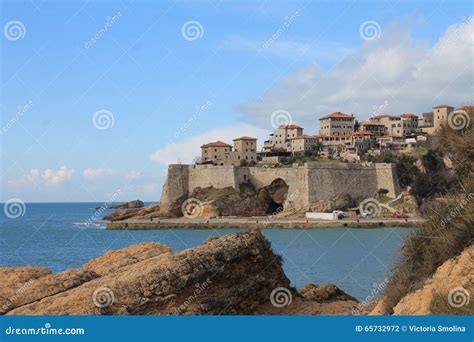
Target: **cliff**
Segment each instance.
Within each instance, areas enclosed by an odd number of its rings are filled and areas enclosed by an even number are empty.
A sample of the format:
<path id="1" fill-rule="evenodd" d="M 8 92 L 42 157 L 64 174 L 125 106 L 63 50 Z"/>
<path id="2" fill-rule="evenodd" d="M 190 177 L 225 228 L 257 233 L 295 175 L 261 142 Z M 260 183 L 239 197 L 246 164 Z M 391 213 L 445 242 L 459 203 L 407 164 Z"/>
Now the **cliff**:
<path id="1" fill-rule="evenodd" d="M 283 314 L 349 314 L 358 302 L 335 287 L 327 286 L 318 287 L 314 285 L 301 293 L 290 287 L 290 283 L 283 271 L 281 258 L 273 253 L 269 241 L 257 230 L 208 239 L 202 246 L 175 253 L 167 246 L 155 243 L 143 243 L 120 250 L 110 252 L 87 263 L 80 269 L 71 269 L 56 274 L 42 267 L 0 268 L 0 305 L 2 314 L 17 315 L 156 315 Z"/>
<path id="2" fill-rule="evenodd" d="M 474 315 L 474 303 L 470 297 L 474 290 L 474 246 L 470 246 L 464 250 L 461 254 L 454 258 L 448 260 L 438 267 L 433 276 L 423 282 L 420 288 L 405 295 L 393 308 L 393 315 L 414 315 L 453 314 Z M 385 315 L 389 313 L 382 299 L 370 314 L 376 315 Z"/>

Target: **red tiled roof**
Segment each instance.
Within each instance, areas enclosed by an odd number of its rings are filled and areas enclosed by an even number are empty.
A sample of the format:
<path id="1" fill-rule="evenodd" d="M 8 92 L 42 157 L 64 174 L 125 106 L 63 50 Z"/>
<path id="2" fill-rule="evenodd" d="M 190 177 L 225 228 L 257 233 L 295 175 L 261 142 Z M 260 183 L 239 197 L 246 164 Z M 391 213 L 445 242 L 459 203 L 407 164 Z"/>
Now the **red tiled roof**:
<path id="1" fill-rule="evenodd" d="M 256 140 L 258 139 L 251 137 L 247 136 L 243 136 L 235 139 L 233 139 L 233 141 L 242 140 Z"/>
<path id="2" fill-rule="evenodd" d="M 294 129 L 298 129 L 303 128 L 295 124 L 289 124 L 287 125 L 283 125 L 279 126 L 279 128 Z"/>
<path id="3" fill-rule="evenodd" d="M 401 114 L 400 117 L 405 118 L 417 118 L 417 115 L 410 113 L 404 113 L 406 114 Z"/>
<path id="4" fill-rule="evenodd" d="M 201 148 L 214 147 L 232 147 L 232 146 L 228 144 L 221 141 L 215 141 L 217 142 L 213 142 L 206 144 L 202 145 Z"/>
<path id="5" fill-rule="evenodd" d="M 330 114 L 329 114 L 320 118 L 319 120 L 321 120 L 329 118 L 353 118 L 355 117 L 351 114 L 346 114 L 339 112 L 335 112 Z"/>
<path id="6" fill-rule="evenodd" d="M 392 116 L 388 115 L 378 115 L 376 116 L 375 116 L 371 119 L 376 119 L 389 118 Z"/>
<path id="7" fill-rule="evenodd" d="M 457 109 L 459 110 L 472 111 L 474 110 L 474 106 L 464 106 L 460 108 Z"/>
<path id="8" fill-rule="evenodd" d="M 454 107 L 444 104 L 439 105 L 432 108 L 434 109 L 439 108 L 443 108 L 447 107 L 452 108 Z"/>

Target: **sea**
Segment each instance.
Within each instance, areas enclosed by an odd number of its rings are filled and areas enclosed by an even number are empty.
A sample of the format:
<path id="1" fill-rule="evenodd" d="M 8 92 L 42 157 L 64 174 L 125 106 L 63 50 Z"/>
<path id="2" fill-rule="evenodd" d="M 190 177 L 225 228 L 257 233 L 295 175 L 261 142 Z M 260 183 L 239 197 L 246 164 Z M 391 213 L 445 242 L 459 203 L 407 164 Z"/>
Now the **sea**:
<path id="1" fill-rule="evenodd" d="M 175 252 L 201 245 L 207 238 L 238 232 L 238 229 L 167 229 L 139 231 L 113 230 L 105 230 L 105 223 L 99 218 L 108 211 L 101 212 L 98 216 L 97 209 L 104 203 L 24 203 L 13 212 L 4 203 L 0 218 L 0 267 L 44 266 L 56 272 L 71 268 L 79 268 L 91 259 L 103 255 L 106 251 L 125 248 L 133 244 L 151 241 L 169 245 Z M 406 228 L 353 229 L 345 228 L 321 228 L 319 229 L 264 229 L 263 233 L 271 242 L 274 252 L 282 256 L 284 271 L 291 281 L 291 285 L 298 288 L 310 283 L 320 284 L 332 283 L 361 301 L 373 300 L 381 293 L 389 275 L 395 264 L 405 237 L 413 230 Z"/>

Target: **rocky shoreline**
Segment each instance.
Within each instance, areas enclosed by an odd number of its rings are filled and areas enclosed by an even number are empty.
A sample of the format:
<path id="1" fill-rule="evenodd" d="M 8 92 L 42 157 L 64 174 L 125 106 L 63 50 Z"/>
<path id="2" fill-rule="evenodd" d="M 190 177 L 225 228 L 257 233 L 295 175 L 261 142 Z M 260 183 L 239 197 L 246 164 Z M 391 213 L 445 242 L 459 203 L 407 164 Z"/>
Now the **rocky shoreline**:
<path id="1" fill-rule="evenodd" d="M 110 252 L 87 263 L 80 269 L 71 269 L 58 273 L 53 273 L 44 267 L 0 268 L 0 313 L 8 315 L 218 315 L 241 314 L 253 315 L 304 314 L 312 315 L 325 314 L 350 315 L 358 304 L 357 300 L 331 284 L 321 286 L 310 284 L 300 291 L 291 287 L 282 267 L 282 259 L 272 251 L 270 243 L 257 229 L 235 234 L 231 234 L 218 238 L 210 238 L 201 246 L 175 253 L 167 246 L 156 243 L 142 243 L 120 250 Z"/>

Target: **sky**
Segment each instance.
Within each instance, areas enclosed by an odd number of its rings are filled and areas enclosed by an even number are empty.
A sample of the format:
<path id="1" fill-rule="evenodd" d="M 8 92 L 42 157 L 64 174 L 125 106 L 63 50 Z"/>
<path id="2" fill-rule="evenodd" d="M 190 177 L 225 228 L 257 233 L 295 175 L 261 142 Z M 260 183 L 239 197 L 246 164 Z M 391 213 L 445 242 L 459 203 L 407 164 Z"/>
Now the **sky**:
<path id="1" fill-rule="evenodd" d="M 121 1 L 20 1 L 2 0 L 0 10 L 1 91 L 0 96 L 1 128 L 0 201 L 19 199 L 25 202 L 102 202 L 112 199 L 122 201 L 137 199 L 159 201 L 168 163 L 188 163 L 200 154 L 200 145 L 217 139 L 229 142 L 241 135 L 255 136 L 261 145 L 276 125 L 290 122 L 304 126 L 306 134 L 318 134 L 319 117 L 335 111 L 354 114 L 361 120 L 377 114 L 423 113 L 440 104 L 447 103 L 457 107 L 473 103 L 474 51 L 473 39 L 474 25 L 472 1 Z"/>

